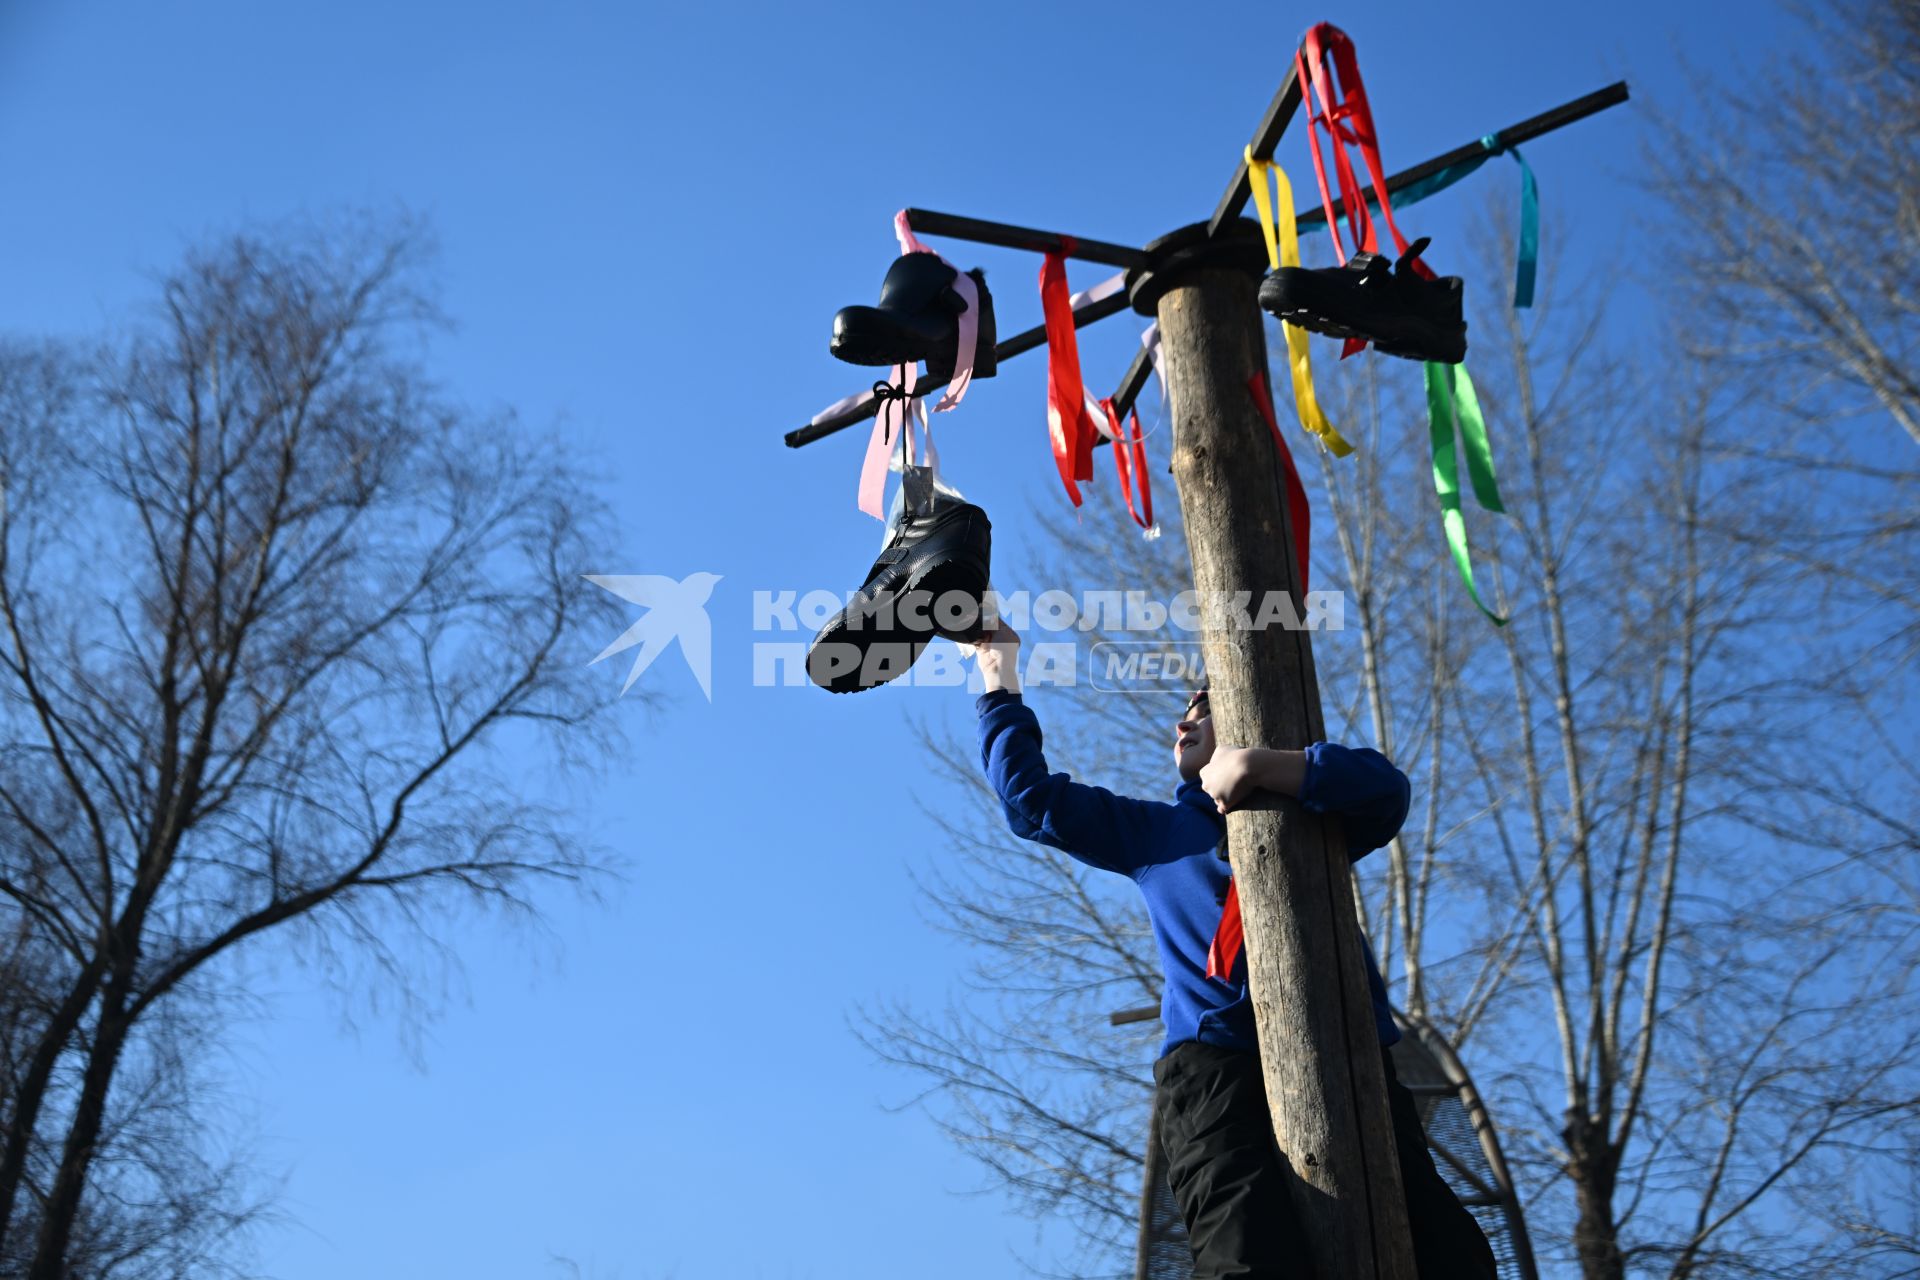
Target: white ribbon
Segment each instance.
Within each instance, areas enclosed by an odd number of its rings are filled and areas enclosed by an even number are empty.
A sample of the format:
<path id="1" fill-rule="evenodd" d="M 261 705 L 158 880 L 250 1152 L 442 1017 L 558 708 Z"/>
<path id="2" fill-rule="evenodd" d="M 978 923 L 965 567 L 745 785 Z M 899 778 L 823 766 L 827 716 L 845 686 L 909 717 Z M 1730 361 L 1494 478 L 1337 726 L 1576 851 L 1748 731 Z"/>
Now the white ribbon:
<path id="1" fill-rule="evenodd" d="M 1071 308 L 1077 310 L 1088 304 L 1098 302 L 1117 293 L 1124 287 L 1126 274 L 1122 272 L 1104 280 L 1084 291 L 1071 295 L 1069 302 Z"/>

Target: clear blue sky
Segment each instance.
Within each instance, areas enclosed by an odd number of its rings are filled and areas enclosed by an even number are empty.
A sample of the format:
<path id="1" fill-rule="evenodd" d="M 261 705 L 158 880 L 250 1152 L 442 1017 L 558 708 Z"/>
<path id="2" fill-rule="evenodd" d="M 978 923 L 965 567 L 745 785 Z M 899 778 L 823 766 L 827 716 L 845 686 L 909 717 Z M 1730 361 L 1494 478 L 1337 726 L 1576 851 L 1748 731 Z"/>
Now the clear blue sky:
<path id="1" fill-rule="evenodd" d="M 981 1182 L 916 1113 L 887 1113 L 911 1083 L 876 1067 L 846 1029 L 854 1005 L 899 994 L 937 1005 L 962 957 L 920 922 L 907 869 L 939 851 L 914 800 L 943 800 L 917 777 L 907 715 L 966 716 L 954 690 L 891 690 L 855 698 L 749 686 L 752 590 L 857 586 L 878 530 L 852 507 L 858 432 L 795 453 L 779 435 L 866 379 L 825 353 L 832 310 L 871 297 L 893 251 L 888 217 L 911 203 L 1136 243 L 1208 213 L 1304 26 L 1331 17 L 1356 38 L 1390 168 L 1410 163 L 1624 76 L 1637 104 L 1530 146 L 1546 210 L 1581 236 L 1577 261 L 1546 243 L 1543 272 L 1610 270 L 1636 256 L 1634 170 L 1656 102 L 1682 93 L 1676 49 L 1712 70 L 1766 51 L 1782 24 L 1747 4 L 1541 6 L 1528 0 L 1446 7 L 1393 0 L 1324 11 L 1269 4 L 975 4 L 924 9 L 879 5 L 653 6 L 0 0 L 0 331 L 82 334 L 118 323 L 187 242 L 249 221 L 357 207 L 413 209 L 439 230 L 445 305 L 460 327 L 435 345 L 435 370 L 459 397 L 563 432 L 603 477 L 625 534 L 582 573 L 717 573 L 713 703 L 671 654 L 643 678 L 671 702 L 651 714 L 629 699 L 630 751 L 575 796 L 583 827 L 622 852 L 632 871 L 602 906 L 548 901 L 560 959 L 487 926 L 449 934 L 466 974 L 410 1059 L 393 1018 L 363 1018 L 356 1038 L 314 973 L 258 955 L 259 1015 L 231 1032 L 233 1112 L 251 1119 L 294 1222 L 263 1236 L 262 1266 L 285 1280 L 402 1276 L 504 1280 L 556 1274 L 550 1255 L 573 1257 L 590 1277 L 974 1277 L 1011 1274 L 1035 1232 Z M 982 385 L 941 433 L 950 474 L 994 513 L 999 562 L 1024 560 L 1035 501 L 1060 502 L 1044 440 L 1042 361 L 1030 355 Z M 1034 258 L 945 243 L 948 256 L 988 267 L 1004 334 L 1037 321 Z M 1138 339 L 1130 317 L 1082 337 L 1089 381 L 1108 388 Z M 1467 195 L 1453 194 L 1419 221 L 1444 250 Z M 1280 153 L 1302 192 L 1312 183 L 1298 133 Z M 708 944 L 716 914 L 734 929 L 730 946 Z M 1513 180 L 1499 161 L 1475 185 Z M 1082 264 L 1075 288 L 1108 273 Z"/>

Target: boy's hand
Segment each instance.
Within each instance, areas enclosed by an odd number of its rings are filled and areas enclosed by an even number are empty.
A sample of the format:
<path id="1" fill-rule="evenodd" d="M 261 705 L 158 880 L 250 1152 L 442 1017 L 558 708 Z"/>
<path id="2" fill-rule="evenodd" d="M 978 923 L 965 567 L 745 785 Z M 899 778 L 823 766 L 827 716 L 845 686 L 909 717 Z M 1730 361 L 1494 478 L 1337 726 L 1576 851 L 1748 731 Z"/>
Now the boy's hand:
<path id="1" fill-rule="evenodd" d="M 1202 767 L 1199 778 L 1202 787 L 1215 802 L 1219 812 L 1224 815 L 1239 805 L 1258 785 L 1254 751 L 1246 748 L 1218 746 L 1207 764 Z"/>
<path id="2" fill-rule="evenodd" d="M 1217 746 L 1210 760 L 1201 770 L 1199 779 L 1204 790 L 1215 800 L 1218 811 L 1225 814 L 1239 807 L 1256 791 L 1269 791 L 1291 796 L 1299 796 L 1304 782 L 1306 755 L 1301 751 Z"/>
<path id="3" fill-rule="evenodd" d="M 1004 690 L 1016 693 L 1021 692 L 1018 678 L 1020 638 L 1014 630 L 1003 621 L 996 630 L 976 641 L 972 647 L 982 675 L 986 692 Z"/>

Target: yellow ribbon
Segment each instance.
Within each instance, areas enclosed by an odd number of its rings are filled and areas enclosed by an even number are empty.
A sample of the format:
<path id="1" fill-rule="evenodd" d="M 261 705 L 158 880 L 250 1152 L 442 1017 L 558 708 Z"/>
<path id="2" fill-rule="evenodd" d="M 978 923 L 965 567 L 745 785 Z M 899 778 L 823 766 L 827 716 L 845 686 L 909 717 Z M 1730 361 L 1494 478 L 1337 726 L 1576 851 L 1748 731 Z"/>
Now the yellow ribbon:
<path id="1" fill-rule="evenodd" d="M 1268 161 L 1255 160 L 1250 145 L 1245 152 L 1249 181 L 1264 237 L 1271 268 L 1298 267 L 1300 261 L 1294 204 L 1290 185 L 1282 169 Z M 1282 326 L 1287 346 L 1296 412 L 1302 427 L 1337 457 L 1353 453 L 1353 446 L 1343 438 L 1319 407 L 1313 384 L 1307 330 L 1283 321 Z M 1278 195 L 1279 217 L 1275 217 L 1274 196 L 1269 187 L 1269 173 Z"/>

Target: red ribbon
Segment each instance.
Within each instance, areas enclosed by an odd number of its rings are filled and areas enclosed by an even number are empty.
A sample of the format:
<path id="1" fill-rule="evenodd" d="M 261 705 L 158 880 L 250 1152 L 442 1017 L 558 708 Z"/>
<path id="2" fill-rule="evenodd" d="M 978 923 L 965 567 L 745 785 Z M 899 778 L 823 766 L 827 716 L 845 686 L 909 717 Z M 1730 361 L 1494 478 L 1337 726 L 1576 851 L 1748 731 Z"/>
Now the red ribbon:
<path id="1" fill-rule="evenodd" d="M 1323 128 L 1329 137 L 1346 218 L 1356 251 L 1379 253 L 1376 231 L 1368 201 L 1363 197 L 1347 148 L 1357 147 L 1368 170 L 1374 194 L 1398 252 L 1404 255 L 1408 244 L 1394 220 L 1374 124 L 1352 41 L 1342 30 L 1329 23 L 1319 23 L 1308 31 L 1296 56 L 1296 80 L 1301 84 L 1309 121 L 1309 140 L 1316 179 L 1338 261 L 1344 265 L 1349 256 L 1340 236 L 1320 146 L 1320 132 Z M 1343 346 L 1343 358 L 1367 346 L 1363 339 L 1349 338 Z M 1417 258 L 1411 269 L 1430 280 L 1435 274 Z"/>
<path id="2" fill-rule="evenodd" d="M 1045 253 L 1039 279 L 1040 294 L 1049 351 L 1047 401 L 1050 436 L 1056 466 L 1072 503 L 1077 507 L 1083 503 L 1077 482 L 1092 479 L 1092 449 L 1097 430 L 1088 412 L 1063 257 L 1075 248 L 1072 239 L 1062 236 L 1062 250 Z"/>
<path id="3" fill-rule="evenodd" d="M 1144 435 L 1136 412 L 1130 415 L 1131 439 L 1121 427 L 1111 398 L 1105 398 L 1098 402 L 1109 423 L 1109 434 L 1120 486 L 1128 512 L 1138 526 L 1149 530 L 1153 525 L 1152 502 L 1144 449 Z M 1138 481 L 1140 509 L 1135 509 L 1134 478 Z"/>
<path id="4" fill-rule="evenodd" d="M 1283 468 L 1288 506 L 1300 576 L 1300 590 L 1303 596 L 1307 591 L 1310 539 L 1310 510 L 1305 490 L 1293 459 L 1284 439 L 1278 428 L 1265 371 L 1257 371 L 1249 380 L 1249 389 L 1272 436 Z"/>
<path id="5" fill-rule="evenodd" d="M 1229 880 L 1222 917 L 1209 949 L 1206 977 L 1229 980 L 1240 954 L 1243 943 L 1243 928 L 1236 880 Z"/>

